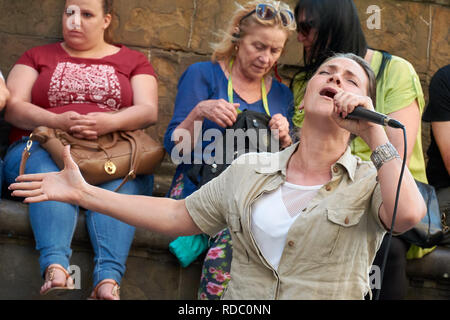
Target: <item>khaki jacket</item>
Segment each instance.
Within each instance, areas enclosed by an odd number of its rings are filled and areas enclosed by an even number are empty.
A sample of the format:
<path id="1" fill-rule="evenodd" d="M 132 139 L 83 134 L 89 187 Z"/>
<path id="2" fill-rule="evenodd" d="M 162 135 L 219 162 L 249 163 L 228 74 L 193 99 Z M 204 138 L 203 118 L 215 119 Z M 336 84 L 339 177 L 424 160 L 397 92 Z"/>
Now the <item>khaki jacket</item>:
<path id="1" fill-rule="evenodd" d="M 251 211 L 253 203 L 264 193 L 275 191 L 286 179 L 286 167 L 289 159 L 297 148 L 297 144 L 277 153 L 252 153 L 243 155 L 236 160 L 218 177 L 214 179 L 186 199 L 186 207 L 193 220 L 202 231 L 211 236 L 228 226 L 232 235 L 233 251 L 230 283 L 221 298 L 225 299 L 362 299 L 369 291 L 369 272 L 376 253 L 386 232 L 377 214 L 382 203 L 380 187 L 376 179 L 377 173 L 372 163 L 361 161 L 358 157 L 351 155 L 350 147 L 331 168 L 332 178 L 330 182 L 322 187 L 306 209 L 300 215 L 289 230 L 278 270 L 274 270 L 260 251 L 251 232 Z"/>

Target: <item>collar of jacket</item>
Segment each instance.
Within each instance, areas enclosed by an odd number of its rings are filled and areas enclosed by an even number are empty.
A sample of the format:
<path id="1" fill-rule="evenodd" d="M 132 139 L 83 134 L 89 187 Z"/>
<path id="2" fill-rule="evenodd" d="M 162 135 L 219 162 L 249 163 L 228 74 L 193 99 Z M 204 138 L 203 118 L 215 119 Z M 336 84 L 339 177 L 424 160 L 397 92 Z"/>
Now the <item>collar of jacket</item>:
<path id="1" fill-rule="evenodd" d="M 299 145 L 299 141 L 285 149 L 273 155 L 273 157 L 268 157 L 267 163 L 257 163 L 254 169 L 257 173 L 271 175 L 278 173 L 282 175 L 285 180 L 286 176 L 286 170 L 288 162 L 290 158 L 297 149 Z M 357 165 L 362 161 L 359 157 L 352 155 L 350 146 L 349 145 L 343 155 L 339 158 L 337 162 L 331 166 L 330 170 L 333 170 L 334 167 L 339 165 L 345 169 L 350 179 L 354 181 Z"/>

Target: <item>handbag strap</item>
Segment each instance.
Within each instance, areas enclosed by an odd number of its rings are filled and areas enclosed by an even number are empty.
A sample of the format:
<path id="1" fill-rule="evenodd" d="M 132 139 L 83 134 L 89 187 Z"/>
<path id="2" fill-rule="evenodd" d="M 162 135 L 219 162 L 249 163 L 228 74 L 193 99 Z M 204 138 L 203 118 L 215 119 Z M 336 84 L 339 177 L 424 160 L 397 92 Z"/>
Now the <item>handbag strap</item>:
<path id="1" fill-rule="evenodd" d="M 377 84 L 382 81 L 382 77 L 385 69 L 387 65 L 391 60 L 392 59 L 392 55 L 391 54 L 387 52 L 382 50 L 377 50 L 380 51 L 382 54 L 382 60 L 377 74 L 376 77 Z"/>
<path id="2" fill-rule="evenodd" d="M 19 170 L 19 175 L 23 175 L 25 170 L 26 163 L 31 154 L 30 151 L 31 148 L 33 143 L 32 137 L 32 133 L 22 153 L 20 165 Z"/>
<path id="3" fill-rule="evenodd" d="M 140 155 L 138 151 L 141 150 L 139 143 L 139 139 L 136 139 L 134 135 L 136 131 L 121 131 L 120 134 L 123 138 L 129 141 L 131 147 L 131 151 L 130 166 L 129 172 L 124 178 L 121 183 L 114 191 L 115 192 L 116 192 L 127 182 L 131 179 L 135 179 L 136 177 L 136 173 L 140 163 L 141 157 L 138 155 Z"/>
<path id="4" fill-rule="evenodd" d="M 90 141 L 82 139 L 75 138 L 71 135 L 68 133 L 64 131 L 58 131 L 57 136 L 64 139 L 71 145 L 75 145 L 87 148 L 99 150 L 102 150 L 110 148 L 117 144 L 118 138 L 118 133 L 113 131 L 112 136 L 113 138 L 111 142 L 103 145 L 100 145 L 98 142 Z"/>

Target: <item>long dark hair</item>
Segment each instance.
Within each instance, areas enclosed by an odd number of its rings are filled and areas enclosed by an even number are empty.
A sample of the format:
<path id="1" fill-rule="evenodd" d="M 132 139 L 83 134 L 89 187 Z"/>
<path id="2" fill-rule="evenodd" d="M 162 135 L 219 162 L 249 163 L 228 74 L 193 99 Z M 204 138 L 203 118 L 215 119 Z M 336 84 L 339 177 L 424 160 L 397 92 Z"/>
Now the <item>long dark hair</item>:
<path id="1" fill-rule="evenodd" d="M 314 29 L 316 30 L 316 37 L 310 51 L 308 56 L 304 51 L 304 66 L 300 68 L 299 73 L 305 73 L 306 81 L 310 78 L 321 64 L 329 57 L 337 53 L 352 53 L 364 58 L 367 51 L 368 47 L 358 16 L 357 10 L 353 0 L 299 0 L 295 8 L 295 16 L 298 22 L 303 13 L 308 21 L 312 21 Z"/>

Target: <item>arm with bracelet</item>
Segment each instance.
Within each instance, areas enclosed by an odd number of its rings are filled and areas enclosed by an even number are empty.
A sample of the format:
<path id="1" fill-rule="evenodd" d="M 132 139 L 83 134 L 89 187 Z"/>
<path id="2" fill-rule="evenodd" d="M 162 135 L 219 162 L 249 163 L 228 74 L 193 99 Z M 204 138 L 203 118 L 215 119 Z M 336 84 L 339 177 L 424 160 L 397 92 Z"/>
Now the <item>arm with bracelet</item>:
<path id="1" fill-rule="evenodd" d="M 398 186 L 396 182 L 400 180 L 400 176 L 402 169 L 402 159 L 394 146 L 389 141 L 383 128 L 379 126 L 374 129 L 380 131 L 377 135 L 372 137 L 372 139 L 365 140 L 368 144 L 372 151 L 371 160 L 375 166 L 378 172 L 378 177 L 383 199 L 383 204 L 380 208 L 379 215 L 382 222 L 389 229 L 392 224 L 392 220 L 395 206 Z M 397 210 L 397 215 L 395 219 L 395 224 L 393 232 L 400 233 L 404 232 L 414 226 L 415 222 L 409 214 L 410 208 L 415 205 L 421 206 L 425 205 L 412 175 L 409 170 L 405 169 L 401 181 L 401 186 Z"/>
<path id="2" fill-rule="evenodd" d="M 378 172 L 378 179 L 380 186 L 383 202 L 379 210 L 379 216 L 386 229 L 390 230 L 392 222 L 396 200 L 398 183 L 402 170 L 402 160 L 397 150 L 391 143 L 386 132 L 382 126 L 363 120 L 352 120 L 346 119 L 347 115 L 353 111 L 358 105 L 369 110 L 374 110 L 371 99 L 363 96 L 353 96 L 346 92 L 341 91 L 335 94 L 334 98 L 336 109 L 333 116 L 338 125 L 345 129 L 362 138 L 372 151 L 371 159 L 375 166 Z M 393 232 L 398 233 L 402 233 L 413 227 L 423 217 L 417 217 L 411 214 L 410 207 L 424 208 L 419 212 L 426 212 L 426 208 L 423 199 L 409 170 L 404 169 L 404 174 L 401 180 L 401 189 L 399 195 L 395 224 Z"/>

